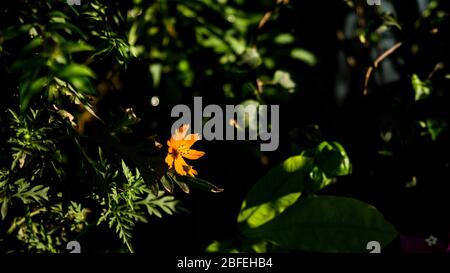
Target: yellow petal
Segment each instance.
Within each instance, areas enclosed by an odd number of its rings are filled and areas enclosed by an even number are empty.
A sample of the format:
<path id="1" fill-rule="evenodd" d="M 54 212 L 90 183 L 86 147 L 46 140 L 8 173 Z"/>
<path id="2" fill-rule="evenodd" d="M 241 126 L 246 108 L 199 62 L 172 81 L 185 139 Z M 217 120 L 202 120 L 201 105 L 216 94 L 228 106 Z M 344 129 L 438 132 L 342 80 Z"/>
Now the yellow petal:
<path id="1" fill-rule="evenodd" d="M 174 161 L 175 170 L 178 174 L 182 175 L 186 175 L 187 174 L 183 166 L 188 166 L 187 164 L 181 156 L 178 156 Z"/>
<path id="2" fill-rule="evenodd" d="M 174 161 L 174 157 L 170 154 L 168 154 L 165 159 L 165 162 L 168 164 L 169 168 L 172 168 Z"/>
<path id="3" fill-rule="evenodd" d="M 188 130 L 189 130 L 189 125 L 187 124 L 183 124 L 176 130 L 174 135 L 172 137 L 174 140 L 179 141 L 184 139 Z"/>
<path id="4" fill-rule="evenodd" d="M 188 170 L 188 174 L 192 177 L 193 177 L 199 173 L 191 167 L 189 171 Z"/>
<path id="5" fill-rule="evenodd" d="M 168 147 L 170 148 L 170 147 L 174 149 L 178 149 L 179 145 L 180 145 L 181 141 L 179 141 L 175 140 L 172 136 L 167 142 Z"/>
<path id="6" fill-rule="evenodd" d="M 183 153 L 183 157 L 184 157 L 191 160 L 195 160 L 201 157 L 206 153 L 204 152 L 191 149 L 189 150 L 184 154 Z"/>
<path id="7" fill-rule="evenodd" d="M 196 141 L 200 139 L 200 136 L 197 134 L 191 134 L 187 135 L 184 139 L 186 144 L 189 149 Z"/>

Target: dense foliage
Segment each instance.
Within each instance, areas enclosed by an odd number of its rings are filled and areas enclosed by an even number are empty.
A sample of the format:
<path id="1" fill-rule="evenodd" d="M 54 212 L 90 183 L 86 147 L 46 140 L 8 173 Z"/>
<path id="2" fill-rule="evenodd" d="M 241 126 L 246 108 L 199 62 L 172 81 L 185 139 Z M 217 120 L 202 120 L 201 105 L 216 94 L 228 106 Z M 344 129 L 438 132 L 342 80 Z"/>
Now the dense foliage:
<path id="1" fill-rule="evenodd" d="M 39 1 L 19 0 L 0 3 L 0 252 L 64 252 L 69 241 L 79 241 L 84 252 L 171 251 L 175 250 L 237 252 L 297 251 L 330 252 L 365 252 L 368 241 L 378 241 L 383 248 L 399 250 L 402 245 L 398 238 L 434 235 L 447 240 L 450 224 L 448 217 L 448 182 L 450 178 L 449 133 L 449 5 L 448 1 L 382 1 L 382 6 L 370 6 L 364 1 L 313 1 L 173 0 L 81 1 L 81 5 L 69 5 L 64 1 Z M 192 106 L 193 96 L 202 96 L 204 104 L 280 105 L 280 148 L 274 152 L 261 152 L 257 141 L 198 141 L 206 156 L 196 162 L 197 177 L 181 176 L 168 168 L 164 160 L 173 119 L 170 114 L 173 106 L 182 103 Z"/>

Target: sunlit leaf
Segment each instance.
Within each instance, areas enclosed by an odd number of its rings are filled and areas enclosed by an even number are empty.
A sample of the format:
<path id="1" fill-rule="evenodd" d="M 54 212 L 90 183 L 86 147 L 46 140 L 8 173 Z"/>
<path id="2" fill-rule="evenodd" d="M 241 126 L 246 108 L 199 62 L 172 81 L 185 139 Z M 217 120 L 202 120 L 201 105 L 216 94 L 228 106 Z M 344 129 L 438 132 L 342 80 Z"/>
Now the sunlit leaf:
<path id="1" fill-rule="evenodd" d="M 2 220 L 4 220 L 6 218 L 8 209 L 8 204 L 9 200 L 7 199 L 3 199 L 2 201 L 3 203 L 1 205 L 1 212 Z"/>
<path id="2" fill-rule="evenodd" d="M 432 89 L 431 84 L 429 81 L 423 81 L 419 78 L 417 74 L 413 74 L 411 78 L 411 82 L 415 93 L 415 100 L 417 101 L 429 97 L 431 94 Z"/>
<path id="3" fill-rule="evenodd" d="M 220 241 L 215 241 L 208 245 L 206 249 L 206 252 L 213 253 L 239 253 L 238 249 L 236 248 L 235 248 L 233 240 L 229 239 L 228 240 Z"/>
<path id="4" fill-rule="evenodd" d="M 306 178 L 312 166 L 313 159 L 302 155 L 298 155 L 288 159 L 278 166 L 270 170 L 268 174 L 261 178 L 253 187 L 247 195 L 242 205 L 238 218 L 238 222 L 243 224 L 243 228 L 254 228 L 263 224 L 274 218 L 281 213 L 287 208 L 295 203 L 306 186 Z"/>
<path id="5" fill-rule="evenodd" d="M 289 44 L 295 41 L 295 39 L 293 35 L 289 33 L 278 34 L 274 39 L 275 43 L 280 44 Z"/>
<path id="6" fill-rule="evenodd" d="M 284 88 L 290 90 L 291 90 L 295 89 L 296 85 L 294 81 L 292 80 L 290 75 L 288 72 L 280 70 L 277 70 L 274 75 L 273 82 L 275 84 L 279 84 Z"/>
<path id="7" fill-rule="evenodd" d="M 128 42 L 130 45 L 134 45 L 136 42 L 138 38 L 138 29 L 139 25 L 136 21 L 136 23 L 134 23 L 130 29 L 128 37 Z"/>
<path id="8" fill-rule="evenodd" d="M 150 72 L 153 80 L 153 85 L 155 88 L 159 86 L 161 78 L 162 66 L 161 64 L 151 64 L 149 67 Z"/>
<path id="9" fill-rule="evenodd" d="M 387 222 L 378 210 L 370 205 L 352 198 L 322 196 L 320 197 L 310 197 L 299 201 L 287 209 L 277 217 L 261 226 L 244 230 L 245 237 L 254 238 L 260 238 L 268 241 L 284 249 L 320 252 L 354 252 L 367 253 L 366 246 L 369 241 L 378 241 L 384 249 L 397 235 L 395 228 Z"/>
<path id="10" fill-rule="evenodd" d="M 247 48 L 241 56 L 241 58 L 239 62 L 237 63 L 240 65 L 247 65 L 251 68 L 254 69 L 258 67 L 262 62 L 262 60 L 258 51 L 256 48 Z"/>
<path id="11" fill-rule="evenodd" d="M 88 51 L 93 51 L 95 48 L 90 45 L 89 45 L 82 41 L 77 41 L 79 42 L 68 42 L 64 44 L 64 50 L 68 53 L 74 53 Z"/>
<path id="12" fill-rule="evenodd" d="M 342 176 L 351 173 L 351 164 L 349 159 L 344 148 L 339 143 L 335 142 L 322 142 L 318 147 L 316 153 L 316 159 L 319 167 L 324 171 L 327 176 Z"/>
<path id="13" fill-rule="evenodd" d="M 439 135 L 447 129 L 447 124 L 446 122 L 442 120 L 432 119 L 427 119 L 426 122 L 426 126 L 430 135 L 431 135 L 432 140 L 435 141 L 439 136 Z"/>
<path id="14" fill-rule="evenodd" d="M 66 66 L 62 69 L 62 70 L 58 72 L 58 76 L 62 78 L 66 78 L 83 77 L 89 77 L 94 78 L 96 77 L 94 72 L 88 67 L 84 65 L 74 64 L 70 64 Z"/>
<path id="15" fill-rule="evenodd" d="M 290 56 L 295 59 L 297 59 L 307 64 L 308 65 L 313 66 L 317 65 L 317 59 L 315 55 L 309 51 L 301 48 L 296 48 L 291 51 Z"/>

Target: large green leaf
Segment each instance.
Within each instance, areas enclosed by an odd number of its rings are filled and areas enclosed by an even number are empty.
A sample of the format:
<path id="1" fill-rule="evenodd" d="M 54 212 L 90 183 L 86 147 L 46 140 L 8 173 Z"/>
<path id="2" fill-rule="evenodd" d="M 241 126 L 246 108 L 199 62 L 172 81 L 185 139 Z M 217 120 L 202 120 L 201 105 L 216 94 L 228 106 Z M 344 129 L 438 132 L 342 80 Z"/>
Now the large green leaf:
<path id="1" fill-rule="evenodd" d="M 284 249 L 320 252 L 366 252 L 366 246 L 369 241 L 377 241 L 385 248 L 397 235 L 395 228 L 385 220 L 381 213 L 374 207 L 356 199 L 340 197 L 323 196 L 321 197 L 310 197 L 299 201 L 287 209 L 280 215 L 269 222 L 256 228 L 243 230 L 243 234 L 250 239 L 264 239 Z"/>
<path id="2" fill-rule="evenodd" d="M 238 222 L 243 224 L 243 229 L 247 228 L 254 228 L 263 224 L 269 221 L 281 213 L 295 202 L 301 194 L 305 186 L 306 177 L 312 166 L 313 159 L 302 155 L 298 155 L 288 159 L 278 166 L 269 171 L 269 173 L 258 181 L 251 190 L 245 199 L 241 208 L 241 211 L 238 217 Z"/>

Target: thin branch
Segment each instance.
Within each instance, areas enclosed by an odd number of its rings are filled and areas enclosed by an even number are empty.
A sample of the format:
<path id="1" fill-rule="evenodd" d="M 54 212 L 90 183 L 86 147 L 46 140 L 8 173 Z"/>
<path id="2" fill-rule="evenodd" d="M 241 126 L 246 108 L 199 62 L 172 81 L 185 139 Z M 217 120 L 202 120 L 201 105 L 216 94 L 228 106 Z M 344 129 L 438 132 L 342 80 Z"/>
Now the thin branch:
<path id="1" fill-rule="evenodd" d="M 377 67 L 381 61 L 382 61 L 397 50 L 397 49 L 403 45 L 403 42 L 399 42 L 392 47 L 386 51 L 376 59 L 374 63 L 374 67 L 377 68 Z"/>
<path id="2" fill-rule="evenodd" d="M 272 11 L 267 11 L 269 12 L 266 12 L 259 22 L 258 25 L 258 29 L 261 29 L 267 22 L 270 18 L 273 13 Z"/>
<path id="3" fill-rule="evenodd" d="M 404 42 L 399 42 L 387 50 L 376 59 L 373 63 L 367 70 L 366 74 L 365 75 L 364 90 L 363 94 L 366 95 L 368 94 L 368 84 L 372 73 L 375 68 L 378 68 L 379 64 L 385 59 L 392 54 L 404 44 Z"/>
<path id="4" fill-rule="evenodd" d="M 430 74 L 429 74 L 427 79 L 430 80 L 434 76 L 436 72 L 445 68 L 445 66 L 443 62 L 438 62 L 440 63 L 437 63 L 433 69 Z"/>
<path id="5" fill-rule="evenodd" d="M 261 19 L 258 24 L 258 30 L 260 30 L 267 22 L 276 10 L 279 5 L 287 5 L 289 2 L 289 0 L 277 0 L 276 3 L 277 7 L 272 11 L 269 11 L 265 13 Z"/>

